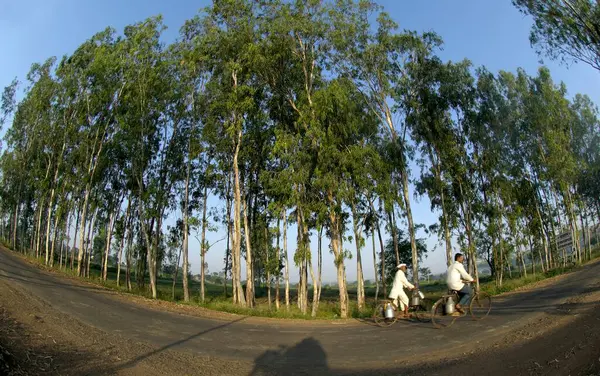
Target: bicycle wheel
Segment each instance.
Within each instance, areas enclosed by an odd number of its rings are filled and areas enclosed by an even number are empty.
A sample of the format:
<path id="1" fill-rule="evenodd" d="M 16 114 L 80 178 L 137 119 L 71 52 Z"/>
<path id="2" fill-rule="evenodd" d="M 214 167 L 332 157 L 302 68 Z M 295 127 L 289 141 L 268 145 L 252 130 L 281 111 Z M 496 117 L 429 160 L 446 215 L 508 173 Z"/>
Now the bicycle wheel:
<path id="1" fill-rule="evenodd" d="M 396 322 L 397 318 L 396 316 L 396 312 L 394 309 L 394 314 L 393 318 L 386 318 L 385 315 L 385 304 L 378 304 L 375 309 L 373 316 L 373 319 L 376 324 L 382 327 L 388 327 L 392 325 Z"/>
<path id="2" fill-rule="evenodd" d="M 431 315 L 433 305 L 431 300 L 429 299 L 422 299 L 420 305 L 415 309 L 414 314 L 414 315 L 418 321 L 423 322 L 427 322 L 431 321 L 432 313 Z"/>
<path id="3" fill-rule="evenodd" d="M 469 308 L 471 315 L 474 320 L 479 320 L 484 318 L 488 315 L 491 310 L 491 299 L 490 295 L 485 292 L 479 292 L 473 297 L 470 303 Z"/>
<path id="4" fill-rule="evenodd" d="M 446 298 L 442 297 L 434 304 L 431 310 L 431 321 L 435 328 L 441 329 L 450 327 L 459 316 L 447 315 L 445 309 Z"/>

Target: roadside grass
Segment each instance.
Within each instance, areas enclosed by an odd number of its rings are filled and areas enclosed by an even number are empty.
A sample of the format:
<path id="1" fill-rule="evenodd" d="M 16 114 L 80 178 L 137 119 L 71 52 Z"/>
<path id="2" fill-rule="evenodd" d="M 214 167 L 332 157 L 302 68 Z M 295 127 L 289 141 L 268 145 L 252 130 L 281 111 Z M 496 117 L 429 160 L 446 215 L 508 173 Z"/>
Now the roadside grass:
<path id="1" fill-rule="evenodd" d="M 212 310 L 247 316 L 253 316 L 286 319 L 325 320 L 340 319 L 340 313 L 338 301 L 339 297 L 338 289 L 328 286 L 323 286 L 316 318 L 311 317 L 312 295 L 313 289 L 309 286 L 309 307 L 305 316 L 297 306 L 297 289 L 290 287 L 290 305 L 286 308 L 285 301 L 285 289 L 280 284 L 280 310 L 275 309 L 275 287 L 271 288 L 271 305 L 269 305 L 266 286 L 256 286 L 256 304 L 254 308 L 245 308 L 233 304 L 231 296 L 232 286 L 228 283 L 227 288 L 228 296 L 224 296 L 224 288 L 222 284 L 217 284 L 205 281 L 205 301 L 201 303 L 199 294 L 200 283 L 194 280 L 190 280 L 190 302 L 183 302 L 182 276 L 178 276 L 173 299 L 172 281 L 171 277 L 159 276 L 157 280 L 157 299 L 184 305 L 201 307 Z M 131 274 L 132 290 L 128 292 L 125 282 L 125 269 L 121 269 L 121 284 L 117 287 L 116 274 L 116 267 L 108 267 L 107 281 L 102 281 L 100 266 L 92 264 L 90 268 L 90 278 L 77 277 L 76 271 L 59 269 L 56 265 L 52 268 L 44 265 L 44 260 L 17 252 L 22 256 L 33 262 L 42 269 L 51 270 L 78 279 L 96 284 L 122 293 L 151 298 L 150 288 L 146 278 L 145 286 L 141 287 L 137 285 L 135 273 Z M 549 278 L 571 272 L 600 257 L 600 247 L 596 247 L 592 254 L 592 260 L 580 265 L 572 264 L 565 267 L 558 267 L 543 273 L 539 271 L 535 274 L 528 272 L 527 277 L 505 278 L 501 287 L 496 286 L 495 281 L 491 276 L 480 276 L 480 288 L 492 296 L 512 291 Z M 377 301 L 375 297 L 375 286 L 365 287 L 366 307 L 359 311 L 356 301 L 356 288 L 349 288 L 348 292 L 350 313 L 352 318 L 362 319 L 371 317 L 374 308 L 377 302 L 385 298 L 381 287 Z M 433 281 L 428 283 L 424 281 L 419 286 L 429 303 L 433 303 L 447 291 L 445 281 Z M 1 241 L 5 248 L 11 249 L 7 242 Z"/>

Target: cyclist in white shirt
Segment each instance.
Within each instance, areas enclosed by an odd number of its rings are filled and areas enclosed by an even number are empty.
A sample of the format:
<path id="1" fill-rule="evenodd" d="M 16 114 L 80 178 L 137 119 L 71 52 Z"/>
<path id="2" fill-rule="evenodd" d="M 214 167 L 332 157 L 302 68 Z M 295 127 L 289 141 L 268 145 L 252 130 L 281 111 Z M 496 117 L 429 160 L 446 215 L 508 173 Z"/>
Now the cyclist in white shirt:
<path id="1" fill-rule="evenodd" d="M 397 271 L 394 280 L 392 288 L 389 295 L 389 299 L 393 299 L 393 303 L 403 311 L 406 316 L 408 313 L 408 305 L 409 301 L 408 297 L 404 291 L 404 287 L 409 288 L 407 289 L 412 290 L 416 287 L 408 281 L 405 273 L 407 269 L 407 264 L 402 263 L 397 266 Z"/>
<path id="2" fill-rule="evenodd" d="M 455 255 L 455 262 L 448 267 L 447 276 L 447 284 L 449 289 L 457 291 L 460 299 L 456 306 L 457 312 L 464 313 L 462 308 L 465 304 L 469 304 L 471 299 L 472 291 L 471 287 L 463 281 L 473 282 L 474 278 L 467 273 L 463 265 L 464 257 L 460 252 Z"/>

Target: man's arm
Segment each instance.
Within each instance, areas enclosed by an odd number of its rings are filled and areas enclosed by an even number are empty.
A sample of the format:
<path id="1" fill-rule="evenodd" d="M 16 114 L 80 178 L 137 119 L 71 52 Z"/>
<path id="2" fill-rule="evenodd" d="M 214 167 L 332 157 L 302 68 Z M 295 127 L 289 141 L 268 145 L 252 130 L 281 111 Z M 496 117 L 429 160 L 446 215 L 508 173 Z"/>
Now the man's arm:
<path id="1" fill-rule="evenodd" d="M 401 280 L 404 287 L 408 287 L 410 289 L 414 289 L 415 286 L 410 283 L 407 279 L 405 274 L 403 272 L 402 275 Z"/>
<path id="2" fill-rule="evenodd" d="M 470 281 L 468 282 L 473 282 L 474 280 L 474 278 L 469 275 L 464 268 L 465 267 L 461 264 L 459 264 L 457 268 L 463 280 Z"/>

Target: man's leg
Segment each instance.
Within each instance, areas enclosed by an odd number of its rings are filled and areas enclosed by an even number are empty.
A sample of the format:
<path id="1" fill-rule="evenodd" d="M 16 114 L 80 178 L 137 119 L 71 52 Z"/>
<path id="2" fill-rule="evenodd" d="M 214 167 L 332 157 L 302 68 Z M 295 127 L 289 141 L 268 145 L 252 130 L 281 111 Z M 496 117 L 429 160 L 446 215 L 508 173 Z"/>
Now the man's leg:
<path id="1" fill-rule="evenodd" d="M 399 295 L 400 307 L 401 311 L 403 311 L 406 315 L 408 312 L 408 305 L 409 301 L 408 297 L 404 291 L 405 290 L 402 290 Z"/>
<path id="2" fill-rule="evenodd" d="M 465 284 L 461 290 L 459 291 L 459 295 L 460 299 L 458 304 L 462 307 L 469 304 L 471 299 L 472 291 L 472 290 L 470 286 L 471 285 Z"/>

